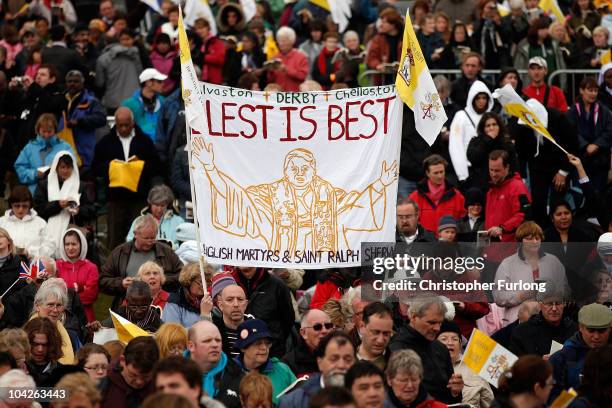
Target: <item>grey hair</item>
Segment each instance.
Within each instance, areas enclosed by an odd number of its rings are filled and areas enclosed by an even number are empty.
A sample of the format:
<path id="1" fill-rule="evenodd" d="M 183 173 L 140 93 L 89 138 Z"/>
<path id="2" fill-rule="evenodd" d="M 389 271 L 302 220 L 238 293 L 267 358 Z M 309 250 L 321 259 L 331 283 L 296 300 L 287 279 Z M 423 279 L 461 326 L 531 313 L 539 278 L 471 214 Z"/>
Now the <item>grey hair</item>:
<path id="1" fill-rule="evenodd" d="M 414 350 L 408 349 L 404 349 L 392 353 L 388 362 L 385 373 L 388 378 L 394 378 L 401 372 L 418 375 L 421 379 L 423 376 L 423 367 L 421 358 Z"/>
<path id="2" fill-rule="evenodd" d="M 151 190 L 149 191 L 147 200 L 149 204 L 163 204 L 167 206 L 170 206 L 174 200 L 174 195 L 172 191 L 169 187 L 164 184 L 160 184 L 151 188 Z"/>
<path id="3" fill-rule="evenodd" d="M 145 296 L 152 297 L 151 290 L 148 284 L 142 281 L 134 280 L 128 287 L 126 291 L 126 298 L 130 298 L 133 296 Z"/>
<path id="4" fill-rule="evenodd" d="M 67 79 L 71 77 L 78 77 L 82 80 L 80 81 L 84 81 L 84 75 L 78 70 L 72 70 L 68 72 L 65 77 Z"/>
<path id="5" fill-rule="evenodd" d="M 158 223 L 156 219 L 150 214 L 146 214 L 140 216 L 135 219 L 134 224 L 134 232 L 138 231 L 142 228 L 148 226 L 155 227 L 156 231 L 158 227 Z"/>
<path id="6" fill-rule="evenodd" d="M 446 90 L 444 91 L 450 92 L 451 88 L 451 84 L 450 82 L 445 76 L 441 75 L 436 75 L 433 79 L 436 89 L 437 89 L 439 93 L 441 90 Z"/>
<path id="7" fill-rule="evenodd" d="M 20 369 L 11 369 L 0 377 L 0 400 L 5 401 L 9 398 L 9 389 L 36 389 L 36 385 L 32 377 Z"/>
<path id="8" fill-rule="evenodd" d="M 159 272 L 160 274 L 161 283 L 164 284 L 166 280 L 166 279 L 163 267 L 162 267 L 157 263 L 153 261 L 147 261 L 140 266 L 137 271 L 136 278 L 138 280 L 142 280 L 142 274 L 147 271 L 151 270 L 155 270 Z"/>
<path id="9" fill-rule="evenodd" d="M 355 287 L 350 287 L 347 293 L 346 298 L 349 305 L 352 305 L 353 302 L 356 301 L 362 300 L 362 288 L 361 286 L 357 286 Z"/>
<path id="10" fill-rule="evenodd" d="M 425 315 L 426 311 L 433 307 L 444 315 L 447 311 L 447 308 L 444 302 L 438 297 L 434 296 L 424 297 L 416 298 L 412 299 L 409 303 L 409 310 L 411 317 L 414 313 L 417 317 L 422 317 Z"/>
<path id="11" fill-rule="evenodd" d="M 358 38 L 356 39 L 359 39 L 359 37 L 358 33 L 352 30 L 349 30 L 345 32 L 342 38 L 343 38 L 343 42 L 345 42 L 349 36 L 353 36 Z"/>
<path id="12" fill-rule="evenodd" d="M 38 306 L 42 305 L 45 301 L 52 298 L 61 301 L 64 306 L 67 304 L 68 300 L 67 290 L 67 286 L 64 280 L 60 278 L 50 278 L 42 283 L 40 287 L 36 293 L 34 300 L 34 304 Z"/>
<path id="13" fill-rule="evenodd" d="M 126 107 L 122 106 L 118 108 L 117 108 L 115 112 L 114 119 L 115 117 L 115 121 L 119 112 L 127 112 L 132 122 L 134 122 L 134 115 L 131 109 L 130 109 Z"/>
<path id="14" fill-rule="evenodd" d="M 285 26 L 281 27 L 277 31 L 276 35 L 277 39 L 281 37 L 287 37 L 294 44 L 295 44 L 296 38 L 296 33 L 292 28 Z"/>

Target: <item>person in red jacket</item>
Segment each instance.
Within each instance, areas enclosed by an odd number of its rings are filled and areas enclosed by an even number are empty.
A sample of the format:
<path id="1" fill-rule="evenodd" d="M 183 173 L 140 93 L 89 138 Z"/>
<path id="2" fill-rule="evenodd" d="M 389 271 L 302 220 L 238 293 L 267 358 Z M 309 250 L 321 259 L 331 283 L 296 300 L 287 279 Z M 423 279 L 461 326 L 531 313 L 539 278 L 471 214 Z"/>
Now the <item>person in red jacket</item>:
<path id="1" fill-rule="evenodd" d="M 463 217 L 466 211 L 464 207 L 464 196 L 449 181 L 445 179 L 445 172 L 448 162 L 440 155 L 435 154 L 428 157 L 423 161 L 423 165 L 426 175 L 426 179 L 417 184 L 417 189 L 408 197 L 416 202 L 419 209 L 419 223 L 426 229 L 432 232 L 436 233 L 438 228 L 439 219 L 445 215 L 449 215 L 456 219 Z"/>
<path id="2" fill-rule="evenodd" d="M 202 41 L 201 55 L 202 72 L 201 77 L 202 81 L 214 84 L 223 84 L 223 74 L 222 70 L 225 62 L 226 47 L 224 41 L 211 33 L 210 23 L 203 18 L 198 18 L 194 23 L 195 31 Z"/>
<path id="3" fill-rule="evenodd" d="M 268 74 L 268 83 L 276 83 L 280 85 L 285 92 L 298 92 L 300 84 L 306 79 L 310 69 L 306 55 L 293 47 L 296 41 L 296 34 L 294 30 L 288 27 L 280 27 L 276 34 L 278 46 L 280 51 L 275 58 L 278 62 L 277 64 L 272 64 Z"/>
<path id="4" fill-rule="evenodd" d="M 525 217 L 524 209 L 531 201 L 530 195 L 526 186 L 518 173 L 510 174 L 509 153 L 504 150 L 495 150 L 489 154 L 489 166 L 490 188 L 486 195 L 485 226 L 489 236 L 493 238 L 498 238 L 503 242 L 514 242 L 516 228 L 524 221 Z"/>
<path id="5" fill-rule="evenodd" d="M 60 248 L 61 259 L 56 261 L 57 272 L 57 276 L 65 281 L 68 288 L 73 288 L 78 295 L 80 300 L 83 305 L 88 322 L 94 321 L 93 303 L 97 300 L 99 290 L 98 285 L 98 280 L 99 274 L 97 266 L 86 258 L 88 245 L 84 235 L 79 229 L 71 228 L 65 232 L 62 240 L 63 244 Z"/>
<path id="6" fill-rule="evenodd" d="M 536 99 L 546 107 L 556 109 L 564 113 L 567 112 L 568 108 L 567 102 L 563 92 L 558 86 L 548 86 L 545 82 L 547 71 L 547 63 L 545 59 L 538 56 L 530 59 L 528 65 L 528 73 L 530 80 L 530 84 L 523 89 L 523 93 L 530 98 Z"/>

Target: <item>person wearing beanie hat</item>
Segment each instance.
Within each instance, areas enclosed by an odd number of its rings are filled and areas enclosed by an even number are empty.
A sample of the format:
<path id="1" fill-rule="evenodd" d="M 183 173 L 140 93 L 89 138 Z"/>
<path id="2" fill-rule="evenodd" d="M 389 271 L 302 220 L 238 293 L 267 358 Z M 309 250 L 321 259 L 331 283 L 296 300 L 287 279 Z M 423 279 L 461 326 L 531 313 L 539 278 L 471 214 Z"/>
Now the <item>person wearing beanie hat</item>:
<path id="1" fill-rule="evenodd" d="M 213 300 L 222 292 L 225 287 L 232 285 L 237 285 L 231 273 L 223 272 L 225 273 L 219 273 L 213 276 L 212 279 L 211 295 Z"/>
<path id="2" fill-rule="evenodd" d="M 449 352 L 455 373 L 462 376 L 464 383 L 464 387 L 462 391 L 462 403 L 475 407 L 485 407 L 490 405 L 494 398 L 493 392 L 488 382 L 474 373 L 461 362 L 462 354 L 462 336 L 460 328 L 454 321 L 444 320 L 441 325 L 437 340 L 446 346 Z"/>
<path id="3" fill-rule="evenodd" d="M 477 232 L 484 229 L 484 216 L 483 212 L 484 204 L 484 196 L 481 190 L 475 187 L 467 190 L 464 195 L 465 199 L 465 206 L 467 210 L 467 213 L 464 217 L 457 221 L 457 240 L 460 242 L 476 242 L 477 236 Z"/>
<path id="4" fill-rule="evenodd" d="M 457 222 L 452 216 L 448 215 L 440 218 L 438 229 L 438 234 L 439 240 L 447 241 L 451 242 L 455 241 L 457 233 Z"/>
<path id="5" fill-rule="evenodd" d="M 247 306 L 247 299 L 244 291 L 236 282 L 230 273 L 219 273 L 213 276 L 211 288 L 211 294 L 217 307 L 213 310 L 212 317 L 213 323 L 218 327 L 223 339 L 222 349 L 231 359 L 240 355 L 240 349 L 235 346 L 235 342 L 239 339 L 239 335 L 238 326 L 249 319 L 253 319 L 253 316 L 245 313 Z"/>
<path id="6" fill-rule="evenodd" d="M 566 390 L 572 387 L 576 389 L 580 386 L 583 366 L 589 350 L 607 345 L 609 340 L 612 322 L 612 311 L 606 306 L 594 303 L 583 306 L 579 311 L 578 316 L 579 329 L 572 337 L 565 342 L 562 349 L 550 357 L 549 361 L 553 367 L 553 377 L 556 382 L 550 397 L 551 402 L 560 394 L 562 390 Z"/>
<path id="7" fill-rule="evenodd" d="M 252 319 L 243 322 L 239 325 L 237 330 L 239 336 L 235 343 L 235 347 L 240 350 L 240 355 L 234 359 L 245 372 L 255 371 L 265 375 L 271 381 L 273 389 L 273 404 L 277 404 L 278 400 L 278 394 L 296 381 L 296 377 L 288 366 L 275 357 L 270 357 L 270 351 L 273 337 L 269 331 L 267 326 L 262 320 L 256 319 Z"/>

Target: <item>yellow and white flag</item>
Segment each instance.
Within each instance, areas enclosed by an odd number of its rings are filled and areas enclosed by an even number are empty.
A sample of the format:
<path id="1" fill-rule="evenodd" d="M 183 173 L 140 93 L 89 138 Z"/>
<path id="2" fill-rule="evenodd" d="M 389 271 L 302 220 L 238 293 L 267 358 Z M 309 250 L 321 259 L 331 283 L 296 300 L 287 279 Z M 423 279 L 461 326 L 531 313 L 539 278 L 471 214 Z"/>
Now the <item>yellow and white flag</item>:
<path id="1" fill-rule="evenodd" d="M 401 99 L 414 113 L 416 130 L 429 145 L 433 144 L 447 119 L 443 106 L 415 34 L 408 11 L 407 13 L 403 39 L 402 55 L 396 78 L 396 88 Z"/>
<path id="2" fill-rule="evenodd" d="M 540 119 L 529 107 L 526 103 L 516 92 L 510 84 L 506 84 L 503 88 L 499 88 L 494 91 L 493 97 L 499 100 L 500 104 L 503 106 L 507 113 L 520 119 L 522 123 L 528 126 L 543 136 L 554 144 L 567 154 L 569 153 L 556 142 L 556 141 L 550 134 Z"/>
<path id="3" fill-rule="evenodd" d="M 310 4 L 311 3 L 324 9 L 330 12 L 332 19 L 335 23 L 339 25 L 339 32 L 344 32 L 348 26 L 352 13 L 349 1 L 345 0 L 310 0 Z"/>
<path id="4" fill-rule="evenodd" d="M 498 386 L 498 381 L 503 372 L 512 367 L 518 357 L 486 335 L 484 332 L 474 329 L 471 335 L 462 358 L 462 363 L 475 373 L 496 387 Z"/>
<path id="5" fill-rule="evenodd" d="M 137 326 L 137 325 L 117 314 L 112 311 L 110 311 L 111 316 L 115 330 L 116 330 L 119 341 L 125 344 L 129 343 L 129 341 L 136 337 L 145 336 L 150 336 L 151 334 Z"/>
<path id="6" fill-rule="evenodd" d="M 183 20 L 182 10 L 179 6 L 179 14 L 178 27 L 181 70 L 181 75 L 182 97 L 184 102 L 186 119 L 190 127 L 201 133 L 205 132 L 206 126 L 204 107 L 204 100 L 201 87 L 195 71 L 190 53 L 190 49 Z"/>
<path id="7" fill-rule="evenodd" d="M 539 7 L 545 12 L 549 14 L 553 14 L 558 22 L 565 23 L 565 17 L 557 1 L 558 0 L 540 0 Z"/>

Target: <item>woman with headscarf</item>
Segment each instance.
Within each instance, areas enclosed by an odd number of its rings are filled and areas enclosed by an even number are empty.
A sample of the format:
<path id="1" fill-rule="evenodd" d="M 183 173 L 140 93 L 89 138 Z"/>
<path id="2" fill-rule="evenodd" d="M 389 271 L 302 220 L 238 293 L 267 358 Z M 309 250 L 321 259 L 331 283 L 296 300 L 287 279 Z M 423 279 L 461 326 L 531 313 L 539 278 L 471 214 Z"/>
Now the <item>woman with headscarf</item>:
<path id="1" fill-rule="evenodd" d="M 59 249 L 61 258 L 56 261 L 57 271 L 57 276 L 65 281 L 68 287 L 74 288 L 84 308 L 88 322 L 95 321 L 94 317 L 93 304 L 96 300 L 98 296 L 98 280 L 99 276 L 98 267 L 93 263 L 85 258 L 88 246 L 84 235 L 79 229 L 73 228 L 69 228 L 63 235 L 62 241 Z"/>
<path id="2" fill-rule="evenodd" d="M 63 245 L 62 241 L 63 235 L 71 222 L 77 224 L 76 216 L 80 214 L 80 223 L 93 215 L 93 209 L 89 204 L 85 205 L 83 214 L 81 214 L 81 204 L 82 190 L 80 184 L 79 171 L 72 153 L 68 151 L 60 151 L 55 156 L 51 165 L 48 176 L 45 180 L 40 180 L 35 196 L 35 207 L 41 216 L 47 219 L 47 239 L 55 244 L 56 257 L 60 257 L 60 249 Z"/>

